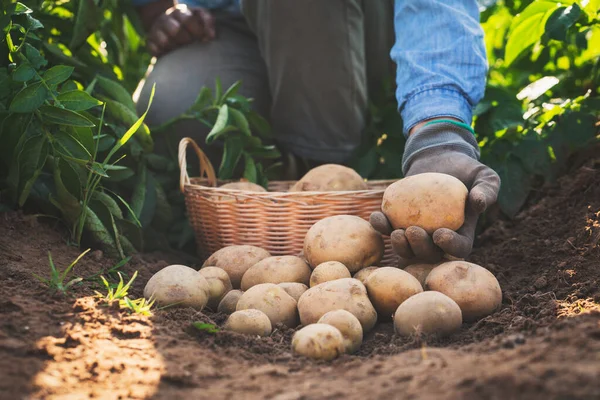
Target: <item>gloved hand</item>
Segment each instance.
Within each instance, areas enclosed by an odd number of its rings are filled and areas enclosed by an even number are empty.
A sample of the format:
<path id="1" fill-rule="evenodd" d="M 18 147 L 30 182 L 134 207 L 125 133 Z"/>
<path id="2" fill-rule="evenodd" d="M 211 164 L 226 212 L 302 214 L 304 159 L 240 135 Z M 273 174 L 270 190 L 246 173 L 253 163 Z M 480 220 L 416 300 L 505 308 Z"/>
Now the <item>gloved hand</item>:
<path id="1" fill-rule="evenodd" d="M 403 169 L 405 176 L 409 176 L 427 172 L 436 172 L 451 175 L 462 181 L 469 190 L 465 212 L 465 223 L 456 232 L 445 228 L 438 229 L 430 236 L 421 227 L 413 226 L 404 229 L 393 230 L 386 216 L 381 212 L 372 213 L 370 219 L 372 226 L 383 235 L 390 235 L 394 252 L 405 259 L 431 263 L 439 261 L 445 253 L 453 257 L 464 258 L 469 255 L 472 249 L 476 225 L 479 215 L 496 201 L 500 185 L 500 179 L 496 172 L 478 161 L 479 149 L 469 126 L 458 122 L 445 120 L 430 122 L 418 130 L 408 138 L 403 159 Z"/>
<path id="2" fill-rule="evenodd" d="M 179 4 L 169 8 L 158 16 L 152 23 L 148 32 L 147 41 L 148 49 L 153 56 L 159 56 L 177 48 L 195 41 L 207 41 L 215 39 L 215 21 L 214 17 L 208 10 L 198 7 L 189 7 L 183 4 Z"/>

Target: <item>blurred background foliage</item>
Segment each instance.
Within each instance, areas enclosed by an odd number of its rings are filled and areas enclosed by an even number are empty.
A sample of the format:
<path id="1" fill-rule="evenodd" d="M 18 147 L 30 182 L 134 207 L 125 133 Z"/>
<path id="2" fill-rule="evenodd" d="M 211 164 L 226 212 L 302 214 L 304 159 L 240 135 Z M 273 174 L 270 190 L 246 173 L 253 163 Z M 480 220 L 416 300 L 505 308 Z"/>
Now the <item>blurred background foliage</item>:
<path id="1" fill-rule="evenodd" d="M 111 0 L 1 1 L 0 27 L 3 31 L 0 40 L 0 208 L 4 210 L 23 208 L 62 220 L 69 229 L 73 243 L 89 242 L 118 257 L 146 249 L 180 249 L 194 253 L 193 234 L 185 215 L 184 197 L 179 193 L 177 159 L 154 153 L 154 137 L 168 131 L 169 124 L 151 130 L 136 113 L 132 95 L 151 63 L 137 15 L 127 1 Z M 557 177 L 568 166 L 569 156 L 599 139 L 600 0 L 558 1 L 545 0 L 503 1 L 480 0 L 481 22 L 486 35 L 486 47 L 490 65 L 485 99 L 476 107 L 474 125 L 481 148 L 483 161 L 495 169 L 503 179 L 498 206 L 509 217 L 516 215 L 534 188 Z M 281 156 L 275 147 L 262 144 L 272 139 L 268 123 L 250 109 L 251 100 L 237 94 L 238 85 L 223 89 L 217 83 L 215 92 L 203 88 L 194 104 L 180 118 L 194 118 L 213 129 L 207 142 L 224 141 L 224 157 L 219 169 L 220 178 L 243 178 L 265 185 L 268 178 L 278 178 L 263 167 L 262 160 L 276 160 Z M 394 95 L 393 76 L 378 96 L 370 100 L 368 124 L 363 143 L 350 163 L 366 179 L 401 178 L 401 158 L 405 141 Z"/>

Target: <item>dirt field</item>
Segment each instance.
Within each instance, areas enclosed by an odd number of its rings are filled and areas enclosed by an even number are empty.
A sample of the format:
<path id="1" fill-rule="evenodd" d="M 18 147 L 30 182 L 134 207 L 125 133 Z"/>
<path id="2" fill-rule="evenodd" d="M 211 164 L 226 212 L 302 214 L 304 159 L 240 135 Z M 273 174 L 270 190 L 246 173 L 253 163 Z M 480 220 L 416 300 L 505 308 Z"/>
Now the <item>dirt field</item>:
<path id="1" fill-rule="evenodd" d="M 464 324 L 460 332 L 443 341 L 432 338 L 404 339 L 394 336 L 391 324 L 382 324 L 368 335 L 359 353 L 329 362 L 313 362 L 290 354 L 291 331 L 279 327 L 269 339 L 250 338 L 227 332 L 212 334 L 192 329 L 193 320 L 223 324 L 224 315 L 197 312 L 191 309 L 169 309 L 155 312 L 153 317 L 134 316 L 102 305 L 93 297 L 94 283 L 85 283 L 72 290 L 72 297 L 51 296 L 30 274 L 48 275 L 47 251 L 51 251 L 57 265 L 67 266 L 80 252 L 67 244 L 65 231 L 30 217 L 13 214 L 0 215 L 0 399 L 73 399 L 84 398 L 129 399 L 270 399 L 287 400 L 325 398 L 330 399 L 420 398 L 451 399 L 600 399 L 600 160 L 592 159 L 537 195 L 539 199 L 511 222 L 497 221 L 479 237 L 471 260 L 490 269 L 498 278 L 505 294 L 501 311 L 473 324 Z M 132 294 L 139 297 L 146 281 L 157 270 L 180 259 L 152 254 L 135 257 L 124 269 L 129 273 L 140 271 Z M 75 268 L 76 276 L 88 276 L 115 263 L 96 252 L 86 255 Z"/>

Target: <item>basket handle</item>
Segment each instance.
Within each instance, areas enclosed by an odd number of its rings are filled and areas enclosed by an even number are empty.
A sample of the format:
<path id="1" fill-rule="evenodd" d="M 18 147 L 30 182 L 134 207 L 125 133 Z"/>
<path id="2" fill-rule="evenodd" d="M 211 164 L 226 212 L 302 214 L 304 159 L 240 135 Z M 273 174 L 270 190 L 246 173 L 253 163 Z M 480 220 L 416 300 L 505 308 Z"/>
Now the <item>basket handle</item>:
<path id="1" fill-rule="evenodd" d="M 180 140 L 178 151 L 178 158 L 180 170 L 180 189 L 183 194 L 184 188 L 186 184 L 190 184 L 190 179 L 187 170 L 186 154 L 187 146 L 191 145 L 195 151 L 199 159 L 200 165 L 200 176 L 206 176 L 208 181 L 208 185 L 215 187 L 217 182 L 215 171 L 210 161 L 206 155 L 193 139 L 188 137 L 186 137 Z"/>

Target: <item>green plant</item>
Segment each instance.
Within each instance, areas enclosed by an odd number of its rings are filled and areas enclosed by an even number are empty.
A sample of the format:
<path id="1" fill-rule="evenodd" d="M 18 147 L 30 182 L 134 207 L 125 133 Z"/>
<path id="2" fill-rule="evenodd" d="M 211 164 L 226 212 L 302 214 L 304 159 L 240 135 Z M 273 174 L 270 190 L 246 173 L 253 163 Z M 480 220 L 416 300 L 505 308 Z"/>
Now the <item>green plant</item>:
<path id="1" fill-rule="evenodd" d="M 211 334 L 215 334 L 219 332 L 219 328 L 213 324 L 207 323 L 197 322 L 193 322 L 192 325 L 195 329 L 199 331 L 204 332 Z"/>
<path id="2" fill-rule="evenodd" d="M 123 259 L 113 266 L 106 270 L 103 270 L 85 278 L 84 280 L 89 281 L 99 281 L 100 283 L 104 283 L 102 279 L 101 280 L 101 275 L 106 275 L 109 279 L 114 280 L 118 279 L 121 276 L 128 277 L 124 271 L 121 271 L 121 268 L 131 260 L 131 256 L 130 256 Z M 110 283 L 111 287 L 116 287 L 118 284 Z"/>
<path id="3" fill-rule="evenodd" d="M 128 295 L 128 292 L 132 284 L 135 280 L 139 272 L 135 271 L 131 279 L 125 285 L 121 272 L 116 272 L 119 278 L 118 284 L 112 284 L 103 276 L 100 277 L 107 291 L 106 295 L 96 291 L 96 296 L 100 298 L 109 305 L 118 300 L 119 307 L 134 313 L 148 316 L 151 315 L 151 310 L 156 300 L 152 299 L 148 300 L 144 298 L 130 299 Z"/>
<path id="4" fill-rule="evenodd" d="M 88 249 L 83 252 L 67 267 L 61 271 L 57 269 L 54 263 L 50 252 L 48 252 L 48 256 L 50 268 L 50 278 L 45 278 L 33 273 L 34 277 L 44 284 L 48 286 L 49 290 L 53 292 L 59 292 L 66 296 L 68 290 L 75 284 L 80 282 L 84 279 L 80 277 L 71 279 L 67 281 L 67 276 L 80 259 L 92 249 Z"/>

